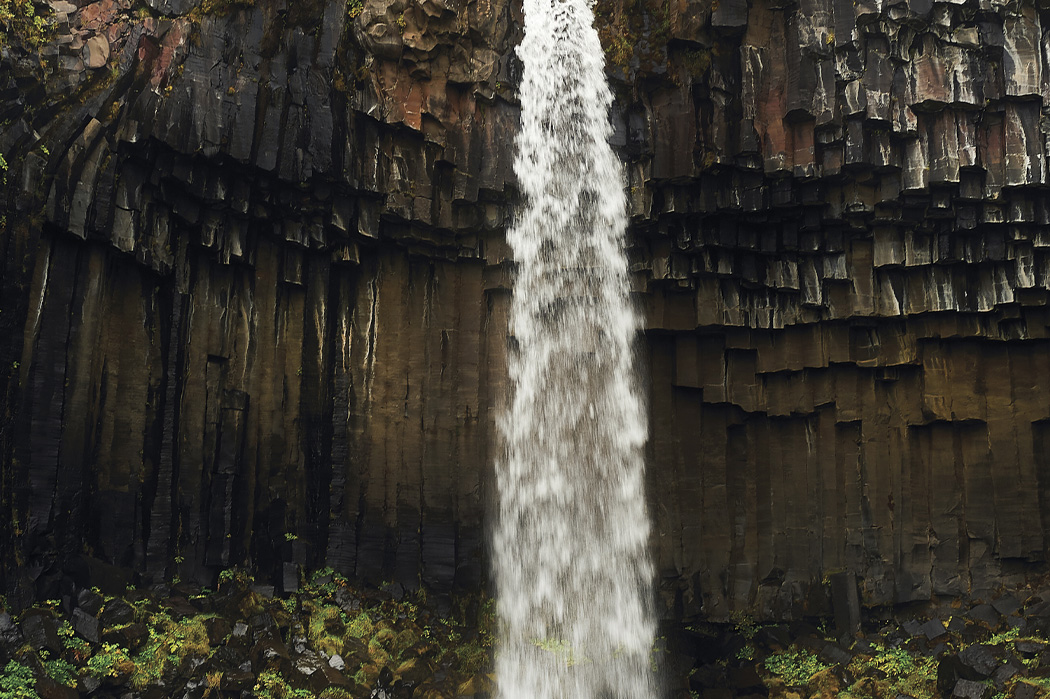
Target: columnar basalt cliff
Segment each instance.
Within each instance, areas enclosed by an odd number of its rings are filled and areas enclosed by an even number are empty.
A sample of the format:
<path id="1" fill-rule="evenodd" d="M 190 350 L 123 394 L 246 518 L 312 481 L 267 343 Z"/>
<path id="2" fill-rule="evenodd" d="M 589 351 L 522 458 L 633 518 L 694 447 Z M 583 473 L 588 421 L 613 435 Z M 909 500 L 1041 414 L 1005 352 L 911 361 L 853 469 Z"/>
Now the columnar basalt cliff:
<path id="1" fill-rule="evenodd" d="M 494 450 L 492 414 L 505 392 L 506 313 L 514 272 L 503 238 L 514 206 L 513 158 L 520 6 L 500 0 L 472 1 L 101 0 L 80 6 L 54 0 L 49 43 L 31 51 L 11 35 L 0 55 L 0 154 L 4 154 L 0 372 L 4 378 L 2 578 L 17 595 L 48 594 L 67 574 L 81 582 L 112 563 L 153 581 L 172 575 L 209 581 L 224 567 L 247 562 L 291 586 L 298 566 L 330 566 L 359 577 L 472 588 L 484 579 L 483 524 Z M 982 595 L 1043 565 L 1050 531 L 1050 349 L 1046 300 L 1050 281 L 1045 108 L 1050 108 L 1050 49 L 1042 4 L 993 0 L 832 2 L 600 0 L 596 8 L 618 97 L 612 116 L 628 182 L 634 282 L 646 314 L 652 430 L 648 471 L 664 600 L 675 613 L 717 617 L 745 607 L 770 615 L 826 611 L 826 576 L 843 570 L 857 574 L 866 604 L 886 604 L 946 595 Z"/>

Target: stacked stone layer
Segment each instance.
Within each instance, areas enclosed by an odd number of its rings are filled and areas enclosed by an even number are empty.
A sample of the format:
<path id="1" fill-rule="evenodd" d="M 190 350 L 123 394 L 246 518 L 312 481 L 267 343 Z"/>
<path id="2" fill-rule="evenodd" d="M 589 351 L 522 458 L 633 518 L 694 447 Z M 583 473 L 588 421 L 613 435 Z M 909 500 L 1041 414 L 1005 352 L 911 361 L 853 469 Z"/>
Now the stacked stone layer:
<path id="1" fill-rule="evenodd" d="M 208 581 L 220 568 L 249 560 L 280 578 L 300 565 L 331 565 L 348 574 L 472 587 L 483 578 L 483 519 L 494 449 L 492 420 L 505 390 L 506 310 L 514 271 L 502 236 L 514 207 L 512 160 L 520 9 L 505 2 L 324 2 L 207 8 L 162 1 L 138 9 L 104 0 L 79 7 L 56 4 L 57 37 L 42 53 L 45 74 L 13 45 L 0 60 L 0 150 L 8 162 L 0 323 L 9 414 L 3 423 L 5 556 L 38 562 L 22 587 L 45 587 L 62 577 L 54 554 L 86 553 L 155 578 L 175 573 Z M 629 189 L 635 288 L 646 311 L 652 418 L 649 476 L 664 597 L 680 611 L 722 617 L 735 608 L 787 615 L 823 609 L 822 577 L 845 568 L 858 574 L 869 605 L 924 599 L 936 594 L 979 595 L 1044 563 L 1050 529 L 1050 362 L 1046 300 L 1050 274 L 1045 117 L 1050 77 L 1043 5 L 997 2 L 677 2 L 658 5 L 614 0 L 598 5 L 619 97 L 613 116 Z M 616 64 L 615 41 L 631 40 L 631 60 Z"/>

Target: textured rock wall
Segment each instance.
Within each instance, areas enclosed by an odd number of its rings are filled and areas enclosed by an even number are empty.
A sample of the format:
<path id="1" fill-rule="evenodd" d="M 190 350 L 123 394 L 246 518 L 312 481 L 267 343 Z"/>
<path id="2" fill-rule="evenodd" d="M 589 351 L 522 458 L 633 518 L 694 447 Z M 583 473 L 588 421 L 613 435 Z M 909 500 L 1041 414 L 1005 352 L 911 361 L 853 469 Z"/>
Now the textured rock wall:
<path id="1" fill-rule="evenodd" d="M 354 23 L 343 3 L 241 8 L 228 15 L 166 19 L 105 1 L 72 10 L 58 45 L 85 44 L 48 62 L 50 95 L 24 90 L 36 76 L 5 74 L 7 112 L 15 117 L 2 137 L 9 160 L 4 310 L 11 410 L 4 428 L 7 459 L 4 501 L 15 527 L 9 545 L 42 587 L 59 581 L 62 559 L 81 553 L 137 570 L 151 580 L 176 575 L 208 581 L 229 565 L 249 562 L 291 586 L 298 565 L 333 567 L 365 578 L 424 581 L 438 588 L 478 586 L 482 577 L 482 474 L 490 462 L 491 407 L 503 385 L 507 295 L 500 270 L 505 190 L 516 111 L 491 97 L 499 57 L 486 42 L 507 52 L 508 7 L 365 6 Z M 87 68 L 89 40 L 110 37 L 111 62 L 97 71 Z M 428 26 L 424 58 L 396 60 L 423 32 L 414 22 Z M 105 32 L 93 34 L 83 18 L 108 13 Z M 428 61 L 444 65 L 445 76 L 421 80 Z"/>
<path id="2" fill-rule="evenodd" d="M 637 234 L 638 289 L 646 291 L 652 375 L 654 498 L 662 570 L 683 589 L 683 603 L 719 615 L 751 603 L 770 614 L 821 608 L 827 596 L 816 592 L 823 575 L 845 569 L 858 572 L 867 604 L 926 600 L 932 595 L 983 595 L 1044 562 L 1047 542 L 1048 276 L 1044 107 L 1048 82 L 1042 10 L 1029 3 L 801 3 L 789 6 L 758 2 L 721 4 L 708 16 L 695 5 L 671 5 L 670 40 L 700 41 L 670 51 L 671 87 L 650 92 L 626 111 L 624 136 Z"/>
<path id="3" fill-rule="evenodd" d="M 57 584 L 61 560 L 82 552 L 155 578 L 176 573 L 208 581 L 223 566 L 249 561 L 280 579 L 300 565 L 332 565 L 350 574 L 472 587 L 483 577 L 482 525 L 493 445 L 493 415 L 503 391 L 510 267 L 502 237 L 513 201 L 512 149 L 519 8 L 502 2 L 260 2 L 255 7 L 160 0 L 135 7 L 105 0 L 80 7 L 57 2 L 58 36 L 38 62 L 9 49 L 0 72 L 0 151 L 8 160 L 0 331 L 7 409 L 1 433 L 9 588 L 17 558 L 25 588 Z M 628 179 L 636 289 L 647 316 L 652 416 L 650 487 L 663 599 L 683 613 L 753 608 L 772 615 L 826 610 L 825 577 L 843 569 L 857 573 L 869 605 L 985 592 L 1044 563 L 1050 513 L 1050 397 L 1046 307 L 1050 270 L 1043 111 L 1050 79 L 1042 6 L 1011 2 L 655 2 L 604 0 L 596 7 L 619 99 L 613 117 Z"/>

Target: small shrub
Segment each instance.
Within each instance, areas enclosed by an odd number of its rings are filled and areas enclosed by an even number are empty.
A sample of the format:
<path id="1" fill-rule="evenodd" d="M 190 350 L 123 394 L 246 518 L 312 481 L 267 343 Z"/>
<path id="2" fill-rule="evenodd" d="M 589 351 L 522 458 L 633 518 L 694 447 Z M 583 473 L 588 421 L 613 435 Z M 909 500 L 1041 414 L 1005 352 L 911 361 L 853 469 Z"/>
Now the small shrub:
<path id="1" fill-rule="evenodd" d="M 31 669 L 18 661 L 10 660 L 0 674 L 0 699 L 40 699 L 35 690 L 35 679 Z"/>
<path id="2" fill-rule="evenodd" d="M 46 674 L 57 683 L 70 687 L 76 687 L 76 676 L 77 672 L 75 666 L 60 658 L 43 661 Z"/>
<path id="3" fill-rule="evenodd" d="M 801 648 L 791 648 L 766 657 L 765 666 L 768 671 L 779 677 L 790 687 L 803 687 L 813 675 L 828 667 L 819 658 L 809 651 Z"/>

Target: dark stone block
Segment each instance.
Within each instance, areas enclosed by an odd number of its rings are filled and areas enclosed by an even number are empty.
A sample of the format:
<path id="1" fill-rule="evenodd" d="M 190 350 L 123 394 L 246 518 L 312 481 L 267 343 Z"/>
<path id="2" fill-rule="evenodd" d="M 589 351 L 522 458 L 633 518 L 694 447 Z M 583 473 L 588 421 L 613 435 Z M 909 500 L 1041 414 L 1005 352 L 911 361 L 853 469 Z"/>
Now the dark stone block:
<path id="1" fill-rule="evenodd" d="M 1014 687 L 1013 696 L 1012 694 L 1013 699 L 1036 699 L 1038 694 L 1038 690 L 1036 686 L 1026 683 L 1022 681 L 1017 683 Z"/>
<path id="2" fill-rule="evenodd" d="M 133 653 L 139 650 L 149 638 L 149 629 L 144 623 L 132 623 L 116 629 L 110 629 L 103 632 L 102 639 L 104 642 L 115 643 L 127 649 Z"/>
<path id="3" fill-rule="evenodd" d="M 999 624 L 1001 620 L 1001 615 L 995 608 L 987 604 L 981 604 L 974 607 L 966 613 L 966 617 L 971 620 L 985 625 L 990 628 L 996 628 Z"/>
<path id="4" fill-rule="evenodd" d="M 77 607 L 90 616 L 98 616 L 99 612 L 104 604 L 104 598 L 93 590 L 85 589 L 80 591 L 77 597 Z"/>
<path id="5" fill-rule="evenodd" d="M 960 679 L 956 684 L 951 695 L 952 699 L 987 699 L 991 691 L 990 687 L 983 683 L 964 679 Z"/>
<path id="6" fill-rule="evenodd" d="M 991 606 L 1000 614 L 1004 616 L 1008 616 L 1014 614 L 1020 607 L 1020 603 L 1014 595 L 1005 595 L 997 600 L 993 601 Z"/>
<path id="7" fill-rule="evenodd" d="M 273 599 L 275 592 L 275 588 L 271 585 L 253 585 L 251 589 L 252 591 L 266 599 Z"/>
<path id="8" fill-rule="evenodd" d="M 966 648 L 957 655 L 958 659 L 962 665 L 970 671 L 971 675 L 968 679 L 984 679 L 989 677 L 1001 664 L 992 647 L 981 645 L 974 645 Z"/>
<path id="9" fill-rule="evenodd" d="M 999 666 L 992 674 L 991 678 L 997 689 L 1002 689 L 1007 681 L 1016 675 L 1020 672 L 1020 668 L 1012 662 L 1008 662 Z"/>
<path id="10" fill-rule="evenodd" d="M 290 593 L 297 592 L 299 588 L 299 567 L 296 563 L 288 562 L 284 562 L 282 569 L 282 588 L 285 593 Z"/>
<path id="11" fill-rule="evenodd" d="M 859 631 L 861 621 L 860 606 L 856 575 L 852 572 L 847 571 L 830 575 L 832 603 L 837 633 L 840 638 L 844 636 L 854 637 Z"/>
<path id="12" fill-rule="evenodd" d="M 1013 645 L 1016 652 L 1025 658 L 1033 658 L 1039 655 L 1042 651 L 1046 649 L 1046 644 L 1040 641 L 1026 640 L 1020 640 Z"/>
<path id="13" fill-rule="evenodd" d="M 61 652 L 62 646 L 57 631 L 57 624 L 51 616 L 41 610 L 29 610 L 20 621 L 21 630 L 26 642 L 36 651 L 46 649 L 53 653 Z"/>
<path id="14" fill-rule="evenodd" d="M 90 615 L 79 608 L 73 611 L 72 620 L 72 625 L 76 633 L 85 640 L 91 643 L 96 644 L 100 642 L 100 627 L 99 620 L 95 617 Z"/>
<path id="15" fill-rule="evenodd" d="M 0 612 L 0 645 L 9 653 L 16 649 L 22 642 L 22 636 L 12 616 L 6 612 Z"/>
<path id="16" fill-rule="evenodd" d="M 934 619 L 928 622 L 921 627 L 920 633 L 931 641 L 938 639 L 946 634 L 947 632 L 946 628 L 942 621 Z"/>
<path id="17" fill-rule="evenodd" d="M 131 623 L 134 619 L 135 615 L 134 608 L 121 598 L 114 598 L 108 602 L 99 617 L 99 619 L 104 628 Z"/>
<path id="18" fill-rule="evenodd" d="M 827 662 L 844 666 L 848 665 L 853 656 L 849 652 L 834 644 L 829 643 L 824 645 L 819 656 Z"/>
<path id="19" fill-rule="evenodd" d="M 912 619 L 904 622 L 901 627 L 908 637 L 915 637 L 923 634 L 923 625 L 918 619 Z"/>
<path id="20" fill-rule="evenodd" d="M 756 690 L 764 688 L 764 684 L 754 665 L 749 664 L 742 667 L 730 668 L 728 672 L 729 684 L 739 692 L 743 692 Z"/>

